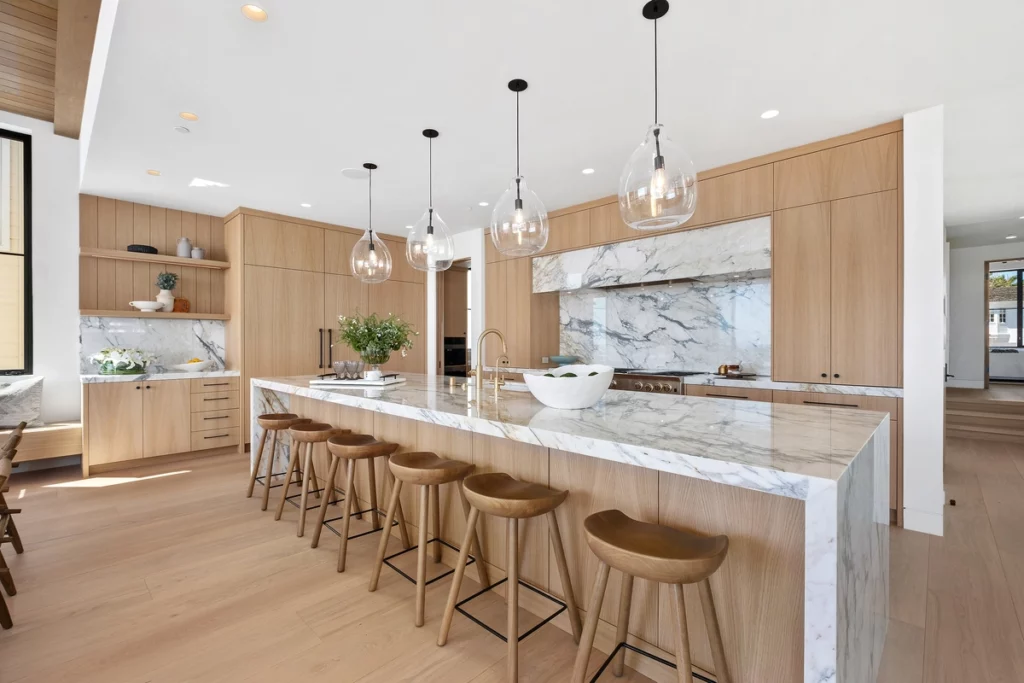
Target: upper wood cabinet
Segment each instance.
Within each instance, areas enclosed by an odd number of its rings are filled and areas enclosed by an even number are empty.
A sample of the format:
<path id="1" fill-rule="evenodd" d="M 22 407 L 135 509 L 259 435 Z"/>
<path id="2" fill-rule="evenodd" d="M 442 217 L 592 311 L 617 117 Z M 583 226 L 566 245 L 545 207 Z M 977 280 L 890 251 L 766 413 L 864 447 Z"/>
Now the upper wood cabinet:
<path id="1" fill-rule="evenodd" d="M 542 253 L 557 252 L 576 249 L 589 246 L 591 242 L 591 214 L 589 210 L 585 210 L 562 215 L 549 219 L 549 233 L 548 242 Z"/>
<path id="2" fill-rule="evenodd" d="M 487 264 L 485 273 L 485 327 L 499 329 L 506 337 L 508 365 L 512 367 L 530 368 L 543 367 L 542 358 L 559 352 L 559 318 L 558 293 L 532 294 L 532 258 L 524 257 Z M 494 366 L 501 351 L 500 341 L 490 337 L 485 342 L 485 365 Z"/>
<path id="3" fill-rule="evenodd" d="M 342 275 L 352 275 L 350 264 L 350 257 L 353 248 L 360 236 L 355 234 L 336 230 L 325 230 L 324 240 L 325 246 L 324 256 L 325 266 L 325 272 Z"/>
<path id="4" fill-rule="evenodd" d="M 324 229 L 303 224 L 287 222 L 248 214 L 245 218 L 244 241 L 245 264 L 267 266 L 314 272 L 324 272 Z"/>
<path id="5" fill-rule="evenodd" d="M 698 181 L 698 196 L 696 212 L 680 229 L 684 229 L 771 213 L 773 208 L 773 169 L 771 164 L 765 165 Z"/>
<path id="6" fill-rule="evenodd" d="M 632 228 L 622 220 L 618 202 L 595 207 L 589 210 L 590 216 L 590 245 L 598 245 L 623 240 L 635 239 L 644 236 Z"/>
<path id="7" fill-rule="evenodd" d="M 500 253 L 494 245 L 493 240 L 491 239 L 489 230 L 485 230 L 483 234 L 485 255 L 485 262 L 490 263 L 507 260 L 507 257 Z"/>
<path id="8" fill-rule="evenodd" d="M 505 287 L 506 313 L 505 327 L 501 328 L 506 338 L 508 349 L 509 364 L 513 367 L 531 367 L 531 316 L 532 284 L 532 259 L 528 257 L 506 261 L 506 283 Z"/>
<path id="9" fill-rule="evenodd" d="M 508 296 L 507 283 L 508 261 L 494 261 L 486 264 L 485 275 L 485 328 L 495 328 L 505 333 L 507 329 L 507 300 Z M 500 341 L 490 335 L 484 342 L 484 365 L 494 366 L 501 353 Z M 474 357 L 482 350 L 474 347 L 473 351 Z"/>
<path id="10" fill-rule="evenodd" d="M 244 352 L 245 372 L 248 377 L 275 377 L 321 373 L 324 315 L 324 274 L 258 266 L 245 266 L 245 307 Z"/>
<path id="11" fill-rule="evenodd" d="M 418 284 L 425 285 L 426 281 L 426 273 L 417 269 L 413 268 L 406 257 L 406 241 L 403 239 L 388 238 L 383 240 L 390 252 L 392 257 L 392 273 L 389 280 L 394 281 L 408 282 Z"/>
<path id="12" fill-rule="evenodd" d="M 898 184 L 898 142 L 896 132 L 780 161 L 774 164 L 775 210 L 896 189 Z"/>
<path id="13" fill-rule="evenodd" d="M 191 450 L 191 383 L 186 380 L 161 380 L 143 383 L 142 397 L 143 413 L 143 456 L 148 457 L 187 452 Z"/>
<path id="14" fill-rule="evenodd" d="M 326 274 L 325 279 L 325 291 L 324 304 L 325 308 L 324 329 L 328 331 L 328 339 L 331 344 L 328 348 L 328 367 L 335 360 L 358 360 L 360 356 L 346 344 L 337 340 L 339 325 L 339 315 L 351 316 L 357 313 L 365 314 L 369 313 L 369 286 L 353 277 L 333 274 Z"/>
<path id="15" fill-rule="evenodd" d="M 413 340 L 413 348 L 403 357 L 400 351 L 392 352 L 390 360 L 384 366 L 385 371 L 422 373 L 426 372 L 426 304 L 424 288 L 414 283 L 391 279 L 382 283 L 368 286 L 368 305 L 369 311 L 383 317 L 393 314 L 410 324 L 418 335 Z"/>

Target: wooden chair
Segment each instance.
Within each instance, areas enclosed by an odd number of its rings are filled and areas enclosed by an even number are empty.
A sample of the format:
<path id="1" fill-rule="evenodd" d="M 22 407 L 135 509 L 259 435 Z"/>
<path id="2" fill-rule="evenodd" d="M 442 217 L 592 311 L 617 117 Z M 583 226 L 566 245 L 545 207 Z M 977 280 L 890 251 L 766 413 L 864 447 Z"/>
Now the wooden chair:
<path id="1" fill-rule="evenodd" d="M 583 523 L 588 543 L 600 562 L 572 677 L 572 683 L 583 683 L 598 623 L 610 569 L 614 567 L 623 573 L 616 638 L 618 645 L 591 681 L 595 681 L 613 660 L 613 674 L 622 676 L 634 577 L 672 585 L 674 595 L 676 635 L 676 668 L 679 683 L 692 683 L 692 670 L 683 586 L 697 583 L 707 629 L 718 683 L 729 683 L 723 644 L 709 579 L 725 560 L 729 545 L 728 536 L 706 537 L 655 524 L 635 521 L 616 509 L 591 514 Z"/>
<path id="2" fill-rule="evenodd" d="M 26 422 L 21 422 L 9 436 L 0 449 L 0 460 L 6 460 L 12 468 L 17 466 L 12 462 L 17 453 L 17 449 L 23 437 L 23 432 L 26 426 Z M 24 550 L 22 539 L 12 518 L 8 518 L 6 533 L 0 533 L 0 547 L 5 543 L 11 543 L 17 554 L 22 554 Z M 0 486 L 0 508 L 7 507 L 4 495 L 9 489 L 9 484 L 6 479 Z"/>
<path id="3" fill-rule="evenodd" d="M 9 596 L 15 596 L 16 588 L 11 573 L 4 560 L 2 552 L 0 552 L 0 585 Z M 11 509 L 0 503 L 0 539 L 6 538 L 12 515 L 21 511 L 19 510 Z M 6 630 L 13 626 L 13 622 L 1 591 L 0 593 L 0 627 Z M 6 486 L 11 472 L 12 458 L 0 458 L 0 488 Z"/>
<path id="4" fill-rule="evenodd" d="M 440 457 L 433 452 L 412 452 L 391 455 L 389 466 L 395 481 L 387 511 L 384 528 L 389 529 L 400 503 L 400 495 L 404 484 L 420 486 L 419 497 L 420 506 L 417 558 L 415 623 L 417 627 L 423 626 L 425 615 L 427 545 L 433 541 L 433 562 L 441 562 L 442 542 L 440 516 L 440 485 L 455 483 L 467 515 L 471 513 L 462 488 L 463 479 L 473 470 L 474 465 Z M 385 563 L 389 534 L 385 533 L 381 538 L 369 586 L 370 593 L 376 590 L 382 568 Z M 475 557 L 480 560 L 477 564 L 483 584 L 489 585 L 485 564 L 482 560 L 479 539 L 475 531 L 472 535 L 472 551 Z M 431 520 L 434 532 L 434 539 L 428 542 L 428 530 Z M 436 580 L 452 572 L 448 572 L 432 580 Z M 433 508 L 432 520 L 428 511 Z"/>
<path id="5" fill-rule="evenodd" d="M 17 448 L 23 436 L 23 433 L 28 424 L 23 421 L 17 425 L 15 429 L 8 435 L 8 437 L 2 446 L 0 446 L 0 457 L 5 457 L 8 452 L 12 452 L 11 458 L 13 457 L 13 453 Z"/>
<path id="6" fill-rule="evenodd" d="M 323 443 L 336 434 L 350 431 L 337 429 L 326 423 L 305 422 L 295 424 L 288 429 L 292 444 L 289 462 L 282 493 L 275 516 L 275 521 L 280 520 L 287 499 L 293 473 L 300 467 L 300 457 L 302 475 L 297 536 L 302 537 L 304 533 L 306 517 L 308 496 L 310 492 L 310 482 L 313 482 L 314 494 L 319 498 L 320 494 L 313 464 L 313 449 L 316 444 Z"/>
<path id="7" fill-rule="evenodd" d="M 546 516 L 549 523 L 550 537 L 565 596 L 565 604 L 575 640 L 579 642 L 581 630 L 580 617 L 574 596 L 562 541 L 554 511 L 568 497 L 568 491 L 559 491 L 537 484 L 519 481 L 504 473 L 487 473 L 467 477 L 463 484 L 466 496 L 471 507 L 467 526 L 438 639 L 439 647 L 446 644 L 455 610 L 468 556 L 480 513 L 507 518 L 507 631 L 505 639 L 508 645 L 506 681 L 518 681 L 518 611 L 519 575 L 518 523 L 522 519 Z"/>
<path id="8" fill-rule="evenodd" d="M 296 414 L 285 413 L 281 414 L 265 414 L 257 417 L 258 423 L 263 430 L 260 439 L 248 486 L 247 497 L 252 497 L 264 451 L 268 431 L 272 434 L 270 450 L 264 474 L 264 486 L 261 510 L 266 511 L 268 507 L 273 465 L 278 437 L 280 431 L 289 429 L 296 424 L 313 422 L 307 418 L 299 418 Z"/>

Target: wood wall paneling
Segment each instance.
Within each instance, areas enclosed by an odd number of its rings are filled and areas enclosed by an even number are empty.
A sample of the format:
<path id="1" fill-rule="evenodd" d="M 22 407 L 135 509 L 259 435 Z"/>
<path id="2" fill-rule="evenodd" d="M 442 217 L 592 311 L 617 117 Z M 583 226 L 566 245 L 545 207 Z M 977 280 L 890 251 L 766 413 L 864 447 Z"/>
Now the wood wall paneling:
<path id="1" fill-rule="evenodd" d="M 101 0 L 59 0 L 56 15 L 56 67 L 54 81 L 54 133 L 78 140 L 80 131 L 87 85 Z M 38 9 L 45 12 L 47 20 L 53 9 L 29 0 L 12 0 L 1 4 L 0 8 L 11 7 L 0 11 L 14 11 L 27 12 Z"/>
<path id="2" fill-rule="evenodd" d="M 59 62 L 57 56 L 58 30 L 58 13 L 52 3 L 29 0 L 19 0 L 0 3 L 0 108 L 18 114 L 46 121 L 54 121 L 55 81 L 58 64 L 63 71 L 67 62 L 63 55 Z"/>

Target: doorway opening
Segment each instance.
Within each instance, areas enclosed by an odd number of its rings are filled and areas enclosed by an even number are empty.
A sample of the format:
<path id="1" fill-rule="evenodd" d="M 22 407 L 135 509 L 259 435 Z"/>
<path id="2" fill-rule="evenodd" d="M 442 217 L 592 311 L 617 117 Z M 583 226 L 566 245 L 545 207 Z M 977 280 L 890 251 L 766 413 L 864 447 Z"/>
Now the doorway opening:
<path id="1" fill-rule="evenodd" d="M 986 264 L 986 347 L 986 382 L 1024 384 L 1024 260 L 992 261 Z"/>
<path id="2" fill-rule="evenodd" d="M 438 318 L 437 325 L 438 334 L 437 347 L 440 351 L 438 355 L 438 373 L 445 376 L 467 377 L 472 364 L 472 340 L 470 335 L 473 303 L 472 298 L 471 276 L 472 270 L 471 259 L 464 259 L 454 262 L 450 268 L 438 274 L 437 280 L 438 298 L 437 314 Z"/>

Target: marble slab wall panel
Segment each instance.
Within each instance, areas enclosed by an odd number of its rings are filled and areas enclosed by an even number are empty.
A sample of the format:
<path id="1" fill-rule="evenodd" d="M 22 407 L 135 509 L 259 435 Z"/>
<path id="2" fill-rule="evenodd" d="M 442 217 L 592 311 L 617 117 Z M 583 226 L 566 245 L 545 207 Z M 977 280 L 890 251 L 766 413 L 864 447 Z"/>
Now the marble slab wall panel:
<path id="1" fill-rule="evenodd" d="M 254 467 L 259 444 L 264 430 L 259 425 L 256 418 L 260 415 L 290 413 L 290 394 L 276 392 L 270 389 L 251 386 L 251 414 L 252 418 L 251 431 L 250 468 Z M 273 464 L 271 472 L 277 474 L 286 472 L 291 451 L 291 442 L 287 432 L 280 432 L 274 448 Z M 271 452 L 273 437 L 269 436 L 264 448 L 264 459 L 260 469 L 261 477 L 266 471 L 266 455 Z"/>
<path id="2" fill-rule="evenodd" d="M 81 374 L 95 373 L 98 366 L 88 360 L 89 356 L 106 347 L 114 346 L 140 349 L 154 354 L 157 360 L 149 366 L 149 372 L 165 372 L 170 365 L 183 363 L 194 357 L 214 361 L 214 369 L 220 370 L 225 368 L 225 321 L 98 317 L 81 315 L 79 349 Z"/>
<path id="3" fill-rule="evenodd" d="M 533 292 L 538 293 L 721 276 L 765 274 L 771 267 L 771 218 L 763 217 L 750 220 L 662 235 L 533 258 Z"/>
<path id="4" fill-rule="evenodd" d="M 560 352 L 594 363 L 602 363 L 616 367 L 713 371 L 722 363 L 740 364 L 745 371 L 770 376 L 771 340 L 771 307 L 770 278 L 732 278 L 616 289 L 592 289 L 560 293 Z"/>

